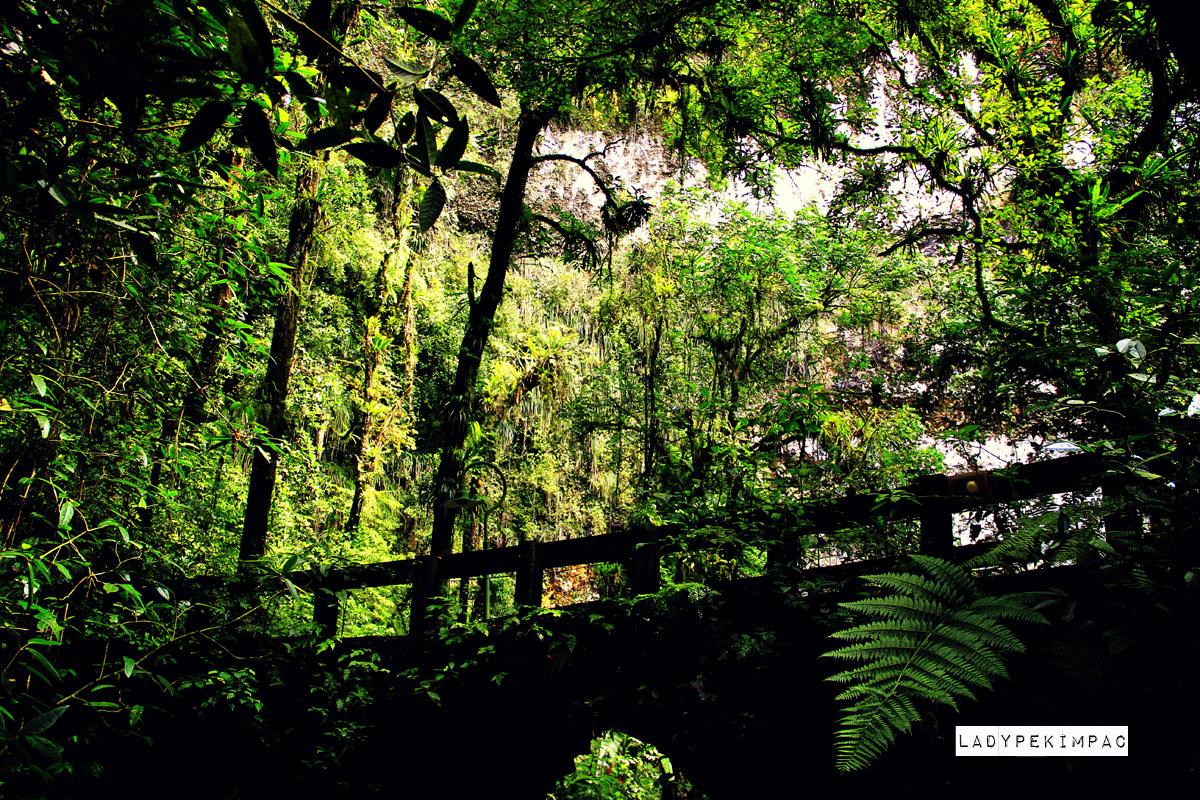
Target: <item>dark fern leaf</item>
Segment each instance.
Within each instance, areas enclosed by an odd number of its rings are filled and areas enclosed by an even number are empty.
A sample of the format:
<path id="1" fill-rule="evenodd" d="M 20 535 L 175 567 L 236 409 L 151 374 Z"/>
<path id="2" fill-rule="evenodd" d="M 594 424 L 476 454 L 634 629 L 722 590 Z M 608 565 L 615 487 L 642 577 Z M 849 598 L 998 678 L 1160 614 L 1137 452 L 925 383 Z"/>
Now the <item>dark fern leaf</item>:
<path id="1" fill-rule="evenodd" d="M 851 642 L 824 655 L 857 665 L 827 678 L 845 686 L 837 699 L 847 704 L 835 735 L 836 764 L 844 773 L 865 768 L 920 719 L 918 703 L 955 707 L 960 699 L 973 700 L 978 689 L 990 689 L 995 679 L 1008 676 L 1002 655 L 1023 650 L 1021 642 L 1001 620 L 1036 623 L 1045 619 L 1028 607 L 1035 598 L 1030 594 L 990 596 L 980 594 L 968 569 L 928 556 L 913 556 L 914 563 L 924 574 L 894 573 L 866 576 L 868 583 L 891 594 L 841 604 L 873 619 L 833 634 L 833 638 Z"/>

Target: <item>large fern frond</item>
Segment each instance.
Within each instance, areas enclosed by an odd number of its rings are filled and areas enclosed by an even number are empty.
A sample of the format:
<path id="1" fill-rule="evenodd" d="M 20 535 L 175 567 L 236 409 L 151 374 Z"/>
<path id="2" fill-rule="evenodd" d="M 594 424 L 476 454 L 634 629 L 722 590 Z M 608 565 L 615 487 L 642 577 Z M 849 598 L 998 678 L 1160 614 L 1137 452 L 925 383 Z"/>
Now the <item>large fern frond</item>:
<path id="1" fill-rule="evenodd" d="M 932 557 L 915 554 L 912 558 L 923 573 L 893 573 L 865 576 L 870 585 L 889 593 L 841 605 L 872 619 L 862 624 L 833 633 L 833 638 L 851 642 L 824 655 L 859 664 L 829 677 L 831 681 L 847 685 L 837 698 L 847 704 L 835 735 L 836 762 L 840 771 L 847 772 L 864 768 L 885 751 L 899 734 L 908 732 L 919 719 L 918 703 L 944 704 L 956 709 L 959 699 L 973 700 L 977 689 L 990 689 L 995 679 L 1008 677 L 1002 654 L 1023 651 L 1022 642 L 1004 622 L 1041 623 L 1045 619 L 1029 607 L 1035 599 L 1030 595 L 991 596 L 980 594 L 968 569 Z"/>

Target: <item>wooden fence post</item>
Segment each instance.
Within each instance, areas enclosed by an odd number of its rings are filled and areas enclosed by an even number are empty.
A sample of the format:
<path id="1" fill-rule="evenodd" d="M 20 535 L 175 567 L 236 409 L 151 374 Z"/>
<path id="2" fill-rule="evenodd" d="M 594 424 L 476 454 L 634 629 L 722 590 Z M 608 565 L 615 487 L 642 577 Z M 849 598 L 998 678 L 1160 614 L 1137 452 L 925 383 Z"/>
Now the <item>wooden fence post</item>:
<path id="1" fill-rule="evenodd" d="M 1129 500 L 1127 477 L 1120 475 L 1109 475 L 1100 484 L 1102 498 L 1105 508 L 1103 522 L 1106 533 L 1130 533 L 1134 539 L 1142 539 L 1144 535 L 1144 521 L 1141 514 L 1131 509 Z"/>
<path id="2" fill-rule="evenodd" d="M 626 577 L 633 595 L 654 593 L 658 591 L 661 585 L 660 562 L 660 555 L 657 543 L 653 542 L 648 542 L 634 547 L 630 555 L 623 564 Z"/>
<path id="3" fill-rule="evenodd" d="M 945 505 L 943 498 L 948 498 L 950 494 L 950 486 L 948 476 L 941 474 L 919 476 L 918 486 L 922 508 L 919 518 L 920 524 L 919 553 L 945 558 L 951 554 L 955 545 L 953 526 L 953 514 Z"/>
<path id="4" fill-rule="evenodd" d="M 340 617 L 340 601 L 335 591 L 318 585 L 314 590 L 313 596 L 314 606 L 314 621 L 318 627 L 323 638 L 333 638 L 337 636 Z"/>
<path id="5" fill-rule="evenodd" d="M 541 608 L 543 593 L 543 565 L 537 542 L 530 540 L 518 545 L 518 567 L 515 584 L 515 602 L 517 606 L 525 606 L 537 608 Z"/>
<path id="6" fill-rule="evenodd" d="M 441 558 L 435 556 L 426 556 L 415 559 L 412 577 L 409 635 L 418 635 L 427 631 L 431 626 L 432 621 L 429 606 L 431 597 L 438 587 L 438 570 Z"/>

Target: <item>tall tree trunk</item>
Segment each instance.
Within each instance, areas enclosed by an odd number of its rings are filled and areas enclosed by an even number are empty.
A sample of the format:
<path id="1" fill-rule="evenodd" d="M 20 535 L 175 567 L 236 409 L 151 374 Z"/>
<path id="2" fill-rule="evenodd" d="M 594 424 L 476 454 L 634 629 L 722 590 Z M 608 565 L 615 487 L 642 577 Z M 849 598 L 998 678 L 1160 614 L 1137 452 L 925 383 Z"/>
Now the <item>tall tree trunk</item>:
<path id="1" fill-rule="evenodd" d="M 286 404 L 296 345 L 301 304 L 301 294 L 307 282 L 309 258 L 314 244 L 321 211 L 316 197 L 321 175 L 321 162 L 314 162 L 302 170 L 297 180 L 296 197 L 289 224 L 289 236 L 285 259 L 292 267 L 289 287 L 277 306 L 269 360 L 263 390 L 266 435 L 275 440 L 282 439 L 287 432 Z M 239 553 L 240 562 L 265 555 L 268 524 L 277 474 L 277 456 L 266 454 L 261 447 L 254 451 Z"/>
<path id="2" fill-rule="evenodd" d="M 302 294 L 308 283 L 309 271 L 308 266 L 322 212 L 317 197 L 324 166 L 322 161 L 312 160 L 298 175 L 284 261 L 292 266 L 288 290 L 280 300 L 276 310 L 270 355 L 262 395 L 267 436 L 276 441 L 284 437 L 288 430 L 286 406 L 299 328 Z M 238 561 L 243 562 L 265 555 L 269 520 L 277 474 L 277 457 L 268 455 L 258 447 L 253 454 Z M 332 42 L 341 42 L 357 20 L 360 8 L 357 0 L 339 4 L 333 11 L 330 29 Z M 339 57 L 333 50 L 323 49 L 319 60 L 335 60 Z M 320 122 L 312 119 L 311 128 L 315 129 Z M 312 8 L 316 8 L 320 0 L 313 0 Z"/>
<path id="3" fill-rule="evenodd" d="M 553 116 L 553 112 L 522 110 L 512 160 L 505 183 L 493 238 L 488 273 L 480 295 L 471 304 L 467 325 L 460 349 L 454 383 L 446 405 L 439 466 L 435 479 L 434 521 L 431 542 L 431 553 L 436 556 L 451 553 L 453 545 L 453 531 L 458 509 L 452 502 L 459 493 L 463 477 L 462 447 L 465 442 L 469 419 L 477 413 L 477 381 L 483 352 L 493 325 L 495 313 L 503 297 L 504 284 L 523 214 L 525 190 L 532 165 L 533 148 L 539 135 Z"/>

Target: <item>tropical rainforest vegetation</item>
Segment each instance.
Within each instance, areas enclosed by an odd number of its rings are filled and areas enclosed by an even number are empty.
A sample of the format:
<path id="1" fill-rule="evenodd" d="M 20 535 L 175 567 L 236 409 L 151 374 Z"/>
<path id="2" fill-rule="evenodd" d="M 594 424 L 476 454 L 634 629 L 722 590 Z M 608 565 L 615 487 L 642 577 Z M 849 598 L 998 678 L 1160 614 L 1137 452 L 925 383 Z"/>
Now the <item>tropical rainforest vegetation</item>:
<path id="1" fill-rule="evenodd" d="M 770 515 L 850 493 L 890 493 L 946 468 L 945 456 L 1000 439 L 1027 443 L 1039 458 L 1079 449 L 1112 459 L 1103 498 L 1017 508 L 964 534 L 992 542 L 969 563 L 979 575 L 1064 563 L 1089 570 L 1165 614 L 1196 593 L 1196 436 L 1200 403 L 1197 231 L 1200 227 L 1200 71 L 1179 6 L 1156 0 L 477 0 L 398 3 L 355 0 L 10 0 L 0 18 L 0 783 L 11 796 L 61 796 L 111 779 L 94 743 L 138 736 L 171 703 L 256 716 L 265 669 L 215 667 L 222 636 L 248 636 L 336 654 L 340 680 L 304 702 L 354 706 L 356 676 L 378 668 L 312 624 L 321 598 L 289 575 L 359 564 L 577 538 L 638 525 L 705 532 L 719 547 L 681 551 L 661 564 L 666 591 L 773 573 Z M 1058 613 L 1052 596 L 990 595 L 967 568 L 927 557 L 875 575 L 877 594 L 838 611 L 827 672 L 839 686 L 846 714 L 814 764 L 857 771 L 940 704 L 953 706 L 1006 673 L 1001 655 L 1022 650 L 1022 630 Z M 598 739 L 554 797 L 699 797 L 666 755 L 616 732 Z M 512 610 L 512 577 L 445 581 L 431 637 L 479 636 Z M 917 547 L 914 525 L 878 525 L 810 534 L 793 543 L 800 564 L 842 558 L 897 558 Z M 341 592 L 337 636 L 406 635 L 412 625 L 407 584 Z M 623 595 L 623 571 L 597 565 L 548 572 L 547 607 Z M 326 730 L 303 769 L 336 770 L 338 731 Z M 412 674 L 413 691 L 436 692 L 428 675 Z M 197 595 L 223 583 L 253 590 Z M 952 643 L 930 654 L 932 630 Z"/>

